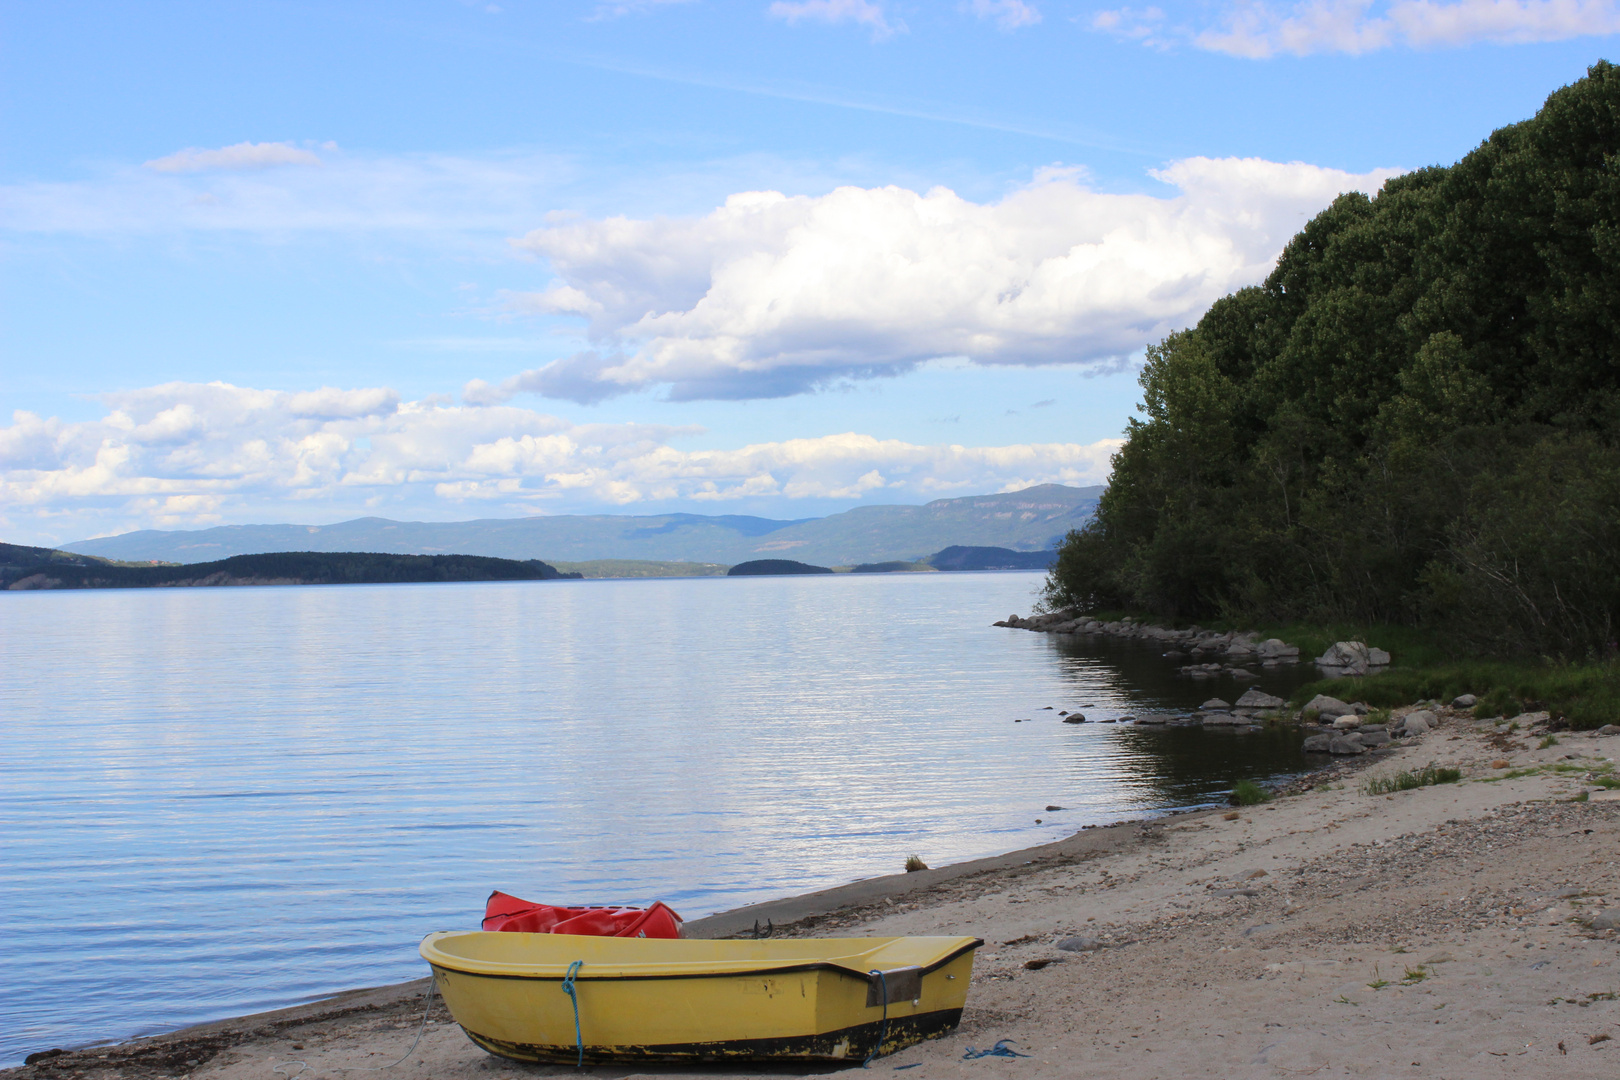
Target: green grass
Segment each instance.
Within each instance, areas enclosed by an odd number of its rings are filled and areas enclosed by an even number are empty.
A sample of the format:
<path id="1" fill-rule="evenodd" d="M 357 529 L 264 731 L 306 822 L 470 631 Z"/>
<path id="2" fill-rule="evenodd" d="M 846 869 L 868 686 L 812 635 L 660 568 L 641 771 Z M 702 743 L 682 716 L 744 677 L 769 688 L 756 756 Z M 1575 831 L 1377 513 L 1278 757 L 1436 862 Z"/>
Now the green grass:
<path id="1" fill-rule="evenodd" d="M 1520 712 L 1544 709 L 1577 729 L 1590 729 L 1620 721 L 1620 662 L 1583 665 L 1473 661 L 1410 667 L 1403 664 L 1377 676 L 1321 680 L 1296 690 L 1294 704 L 1301 704 L 1318 693 L 1386 708 L 1429 699 L 1447 702 L 1466 692 L 1480 697 L 1475 709 L 1476 717 L 1503 716 L 1510 718 Z"/>
<path id="2" fill-rule="evenodd" d="M 1390 624 L 1279 622 L 1236 622 L 1216 619 L 1195 624 L 1207 630 L 1256 632 L 1262 639 L 1277 638 L 1299 647 L 1301 663 L 1308 663 L 1337 641 L 1361 641 L 1390 652 L 1393 667 L 1379 675 L 1316 681 L 1297 690 L 1291 702 L 1296 708 L 1318 693 L 1386 709 L 1426 700 L 1446 703 L 1467 692 L 1477 695 L 1476 717 L 1512 717 L 1522 712 L 1544 710 L 1576 729 L 1591 729 L 1620 721 L 1620 660 L 1582 664 L 1529 661 L 1495 661 L 1460 659 L 1468 651 L 1437 631 Z M 1131 617 L 1142 623 L 1184 628 L 1194 623 L 1140 611 L 1098 610 L 1086 614 L 1105 623 Z"/>
<path id="3" fill-rule="evenodd" d="M 1245 779 L 1237 782 L 1233 789 L 1231 796 L 1232 804 L 1242 806 L 1251 806 L 1271 801 L 1273 794 L 1250 780 Z"/>
<path id="4" fill-rule="evenodd" d="M 1439 784 L 1458 782 L 1461 778 L 1461 770 L 1430 765 L 1420 769 L 1402 771 L 1388 777 L 1369 779 L 1363 788 L 1368 795 L 1381 795 Z"/>
<path id="5" fill-rule="evenodd" d="M 907 873 L 928 870 L 929 868 L 919 855 L 911 854 L 905 861 L 904 868 Z"/>

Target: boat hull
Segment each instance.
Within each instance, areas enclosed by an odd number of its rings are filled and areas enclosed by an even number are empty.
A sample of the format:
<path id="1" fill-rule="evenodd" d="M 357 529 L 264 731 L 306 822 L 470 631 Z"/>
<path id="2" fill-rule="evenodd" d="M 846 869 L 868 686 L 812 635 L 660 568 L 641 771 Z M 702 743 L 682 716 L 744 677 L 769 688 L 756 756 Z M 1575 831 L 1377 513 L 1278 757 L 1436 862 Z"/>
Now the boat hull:
<path id="1" fill-rule="evenodd" d="M 527 1062 L 625 1061 L 812 1060 L 856 1062 L 945 1034 L 958 1025 L 969 985 L 976 939 L 801 939 L 776 942 L 661 941 L 502 933 L 500 938 L 549 938 L 555 947 L 499 953 L 468 935 L 434 935 L 422 943 L 442 996 L 457 1022 L 474 1042 L 495 1055 Z M 571 983 L 579 1005 L 577 1042 L 573 1001 L 563 988 L 568 956 L 583 961 Z"/>

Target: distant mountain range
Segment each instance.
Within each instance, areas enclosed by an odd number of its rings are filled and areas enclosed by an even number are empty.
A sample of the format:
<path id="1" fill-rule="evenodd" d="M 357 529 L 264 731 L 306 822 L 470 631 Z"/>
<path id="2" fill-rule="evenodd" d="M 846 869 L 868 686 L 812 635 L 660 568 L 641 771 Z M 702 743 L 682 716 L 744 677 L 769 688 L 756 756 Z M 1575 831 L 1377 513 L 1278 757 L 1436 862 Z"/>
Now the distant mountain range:
<path id="1" fill-rule="evenodd" d="M 951 545 L 997 547 L 1029 552 L 1046 550 L 1090 519 L 1103 488 L 1040 485 L 1012 493 L 944 499 L 919 506 L 869 506 L 821 518 L 786 521 L 749 516 L 678 514 L 645 516 L 573 515 L 435 523 L 363 518 L 327 526 L 279 525 L 224 526 L 192 531 L 146 530 L 66 544 L 62 550 L 124 561 L 207 562 L 242 554 L 296 551 L 482 555 L 508 559 L 574 562 L 610 559 L 682 561 L 731 565 L 760 558 L 785 558 L 828 566 L 918 560 Z"/>

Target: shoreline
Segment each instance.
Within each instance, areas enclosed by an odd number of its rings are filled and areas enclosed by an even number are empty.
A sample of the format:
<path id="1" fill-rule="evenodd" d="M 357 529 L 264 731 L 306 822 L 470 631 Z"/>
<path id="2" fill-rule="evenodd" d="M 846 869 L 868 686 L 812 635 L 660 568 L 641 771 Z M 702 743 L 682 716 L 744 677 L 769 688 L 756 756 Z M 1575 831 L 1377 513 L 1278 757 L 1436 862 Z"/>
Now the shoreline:
<path id="1" fill-rule="evenodd" d="M 819 890 L 762 901 L 684 922 L 683 937 L 710 939 L 749 937 L 757 929 L 776 936 L 805 936 L 812 930 L 847 928 L 897 905 L 927 903 L 930 895 L 945 888 L 986 880 L 1014 880 L 1135 850 L 1152 841 L 1166 822 L 1183 823 L 1230 811 L 1214 806 L 1168 811 L 1079 830 L 1058 840 L 925 870 L 877 876 Z M 0 1077 L 79 1075 L 105 1061 L 119 1060 L 119 1076 L 150 1077 L 206 1075 L 205 1060 L 231 1048 L 272 1037 L 280 1031 L 365 1017 L 377 1021 L 419 1018 L 429 977 L 345 990 L 308 1001 L 269 1010 L 213 1020 L 125 1040 L 105 1040 L 68 1048 L 39 1048 L 51 1056 L 23 1065 L 0 1069 Z M 1323 769 L 1296 777 L 1286 788 L 1311 787 L 1367 766 L 1372 759 L 1332 761 Z M 436 1023 L 451 1022 L 441 1003 L 435 1004 Z"/>
<path id="2" fill-rule="evenodd" d="M 1352 758 L 1262 805 L 1189 813 L 1084 830 L 1059 842 L 934 870 L 876 878 L 723 912 L 688 925 L 705 936 L 749 933 L 758 917 L 782 937 L 962 933 L 984 938 L 961 1028 L 944 1038 L 902 1050 L 884 1064 L 921 1066 L 920 1076 L 980 1076 L 985 1063 L 962 1060 L 963 1047 L 1009 1039 L 1031 1058 L 1016 1063 L 1028 1075 L 1141 1077 L 1257 1075 L 1613 1076 L 1620 1038 L 1620 787 L 1613 788 L 1620 734 L 1564 733 L 1542 746 L 1539 732 L 1504 733 L 1447 708 L 1431 730 L 1395 746 Z M 385 1065 L 406 1054 L 421 1023 L 425 978 L 118 1044 L 84 1048 L 0 1074 L 10 1078 L 273 1080 L 276 1075 L 328 1076 Z M 395 1073 L 452 1078 L 574 1073 L 563 1067 L 522 1066 L 492 1057 L 466 1039 L 439 1004 L 412 1055 Z M 1373 795 L 1365 783 L 1432 764 L 1458 768 L 1460 781 Z M 593 1075 L 756 1075 L 743 1068 L 592 1066 Z M 791 1073 L 825 1072 L 813 1063 Z"/>

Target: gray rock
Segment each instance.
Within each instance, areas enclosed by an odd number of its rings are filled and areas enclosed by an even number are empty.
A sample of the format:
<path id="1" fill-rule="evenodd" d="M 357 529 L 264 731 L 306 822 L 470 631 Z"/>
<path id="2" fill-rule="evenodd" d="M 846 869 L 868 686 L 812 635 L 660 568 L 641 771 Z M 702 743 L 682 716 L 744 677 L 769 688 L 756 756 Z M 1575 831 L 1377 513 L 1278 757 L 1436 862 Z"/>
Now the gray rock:
<path id="1" fill-rule="evenodd" d="M 1426 710 L 1418 710 L 1406 715 L 1402 721 L 1402 725 L 1407 734 L 1414 735 L 1427 733 L 1436 725 L 1437 719 L 1434 713 Z"/>
<path id="2" fill-rule="evenodd" d="M 1372 747 L 1385 745 L 1392 741 L 1387 729 L 1375 727 L 1373 728 L 1365 728 L 1355 734 L 1363 746 Z"/>
<path id="3" fill-rule="evenodd" d="M 1218 698 L 1213 698 L 1204 702 L 1199 708 L 1203 710 L 1229 710 L 1232 706 L 1228 703 Z"/>
<path id="4" fill-rule="evenodd" d="M 1142 714 L 1136 718 L 1135 723 L 1139 725 L 1150 726 L 1158 726 L 1165 725 L 1171 722 L 1174 718 L 1168 715 L 1156 714 Z"/>
<path id="5" fill-rule="evenodd" d="M 1254 673 L 1242 668 L 1234 668 L 1229 673 L 1232 678 L 1243 680 L 1254 678 Z"/>
<path id="6" fill-rule="evenodd" d="M 1062 722 L 1068 724 L 1082 724 L 1087 722 L 1086 716 L 1079 712 L 1072 712 L 1063 717 Z"/>
<path id="7" fill-rule="evenodd" d="M 1588 923 L 1590 929 L 1597 930 L 1620 929 L 1620 908 L 1609 908 L 1600 911 L 1592 917 Z"/>
<path id="8" fill-rule="evenodd" d="M 1309 701 L 1304 707 L 1305 711 L 1316 711 L 1324 720 L 1356 712 L 1352 706 L 1340 700 L 1326 695 L 1318 694 Z"/>
<path id="9" fill-rule="evenodd" d="M 1332 737 L 1329 744 L 1329 753 L 1336 755 L 1358 755 L 1366 752 L 1367 747 L 1363 746 L 1358 736 L 1350 735 Z"/>
<path id="10" fill-rule="evenodd" d="M 1620 734 L 1620 726 L 1609 724 L 1601 727 L 1597 730 L 1596 734 L 1600 736 L 1608 736 Z"/>
<path id="11" fill-rule="evenodd" d="M 1238 698 L 1235 704 L 1237 708 L 1256 709 L 1279 709 L 1286 706 L 1286 701 L 1282 698 L 1267 694 L 1257 689 L 1251 688 Z"/>
<path id="12" fill-rule="evenodd" d="M 1477 697 L 1473 694 L 1462 694 L 1453 699 L 1452 706 L 1458 708 L 1472 708 L 1477 702 Z"/>
<path id="13" fill-rule="evenodd" d="M 1363 642 L 1350 642 L 1340 641 L 1329 647 L 1315 662 L 1321 665 L 1339 667 L 1369 666 L 1368 647 Z"/>
<path id="14" fill-rule="evenodd" d="M 1255 650 L 1256 654 L 1263 659 L 1280 659 L 1286 657 L 1298 658 L 1299 652 L 1298 646 L 1291 646 L 1279 639 L 1272 638 L 1258 644 Z"/>
<path id="15" fill-rule="evenodd" d="M 1105 943 L 1098 939 L 1083 935 L 1075 935 L 1056 941 L 1056 948 L 1070 952 L 1089 952 L 1098 951 L 1106 947 Z"/>
<path id="16" fill-rule="evenodd" d="M 1314 734 L 1305 739 L 1302 748 L 1303 753 L 1329 753 L 1332 736 L 1325 734 Z"/>
<path id="17" fill-rule="evenodd" d="M 1337 642 L 1315 661 L 1318 665 L 1336 672 L 1353 675 L 1365 674 L 1370 668 L 1387 666 L 1391 660 L 1389 654 L 1383 650 L 1369 647 L 1361 642 Z"/>
<path id="18" fill-rule="evenodd" d="M 1361 724 L 1360 718 L 1354 714 L 1346 714 L 1333 720 L 1332 727 L 1339 730 L 1353 730 L 1359 728 Z"/>

